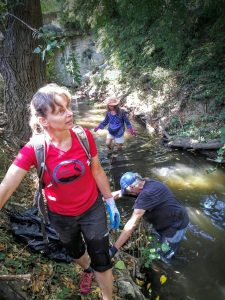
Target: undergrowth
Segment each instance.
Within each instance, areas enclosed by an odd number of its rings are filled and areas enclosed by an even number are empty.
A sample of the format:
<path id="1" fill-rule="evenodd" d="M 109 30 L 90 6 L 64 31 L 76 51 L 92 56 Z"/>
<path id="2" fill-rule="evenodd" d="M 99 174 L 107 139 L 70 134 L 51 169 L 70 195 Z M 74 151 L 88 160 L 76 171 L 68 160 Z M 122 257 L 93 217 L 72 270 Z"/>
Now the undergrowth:
<path id="1" fill-rule="evenodd" d="M 176 115 L 171 118 L 170 123 L 167 129 L 170 134 L 171 135 L 194 138 L 200 142 L 206 142 L 213 139 L 219 139 L 223 143 L 222 133 L 225 126 L 225 119 L 215 114 L 213 115 L 200 115 L 196 118 L 191 118 L 183 123 L 179 115 Z"/>
<path id="2" fill-rule="evenodd" d="M 5 228 L 5 222 L 0 222 L 0 275 L 18 275 L 31 274 L 31 281 L 29 282 L 22 281 L 20 287 L 29 299 L 65 299 L 66 297 L 79 294 L 78 287 L 79 273 L 72 262 L 68 264 L 46 259 L 39 253 L 35 253 L 30 251 L 27 245 L 17 243 L 14 239 L 10 231 Z M 1 212 L 1 216 L 3 216 L 3 212 Z"/>
<path id="3" fill-rule="evenodd" d="M 141 2 L 124 0 L 125 1 L 87 1 L 77 0 L 71 8 L 68 1 L 64 1 L 65 10 L 71 22 L 78 23 L 83 30 L 91 29 L 95 34 L 97 40 L 108 61 L 122 72 L 121 80 L 135 87 L 142 87 L 143 74 L 145 74 L 145 80 L 148 84 L 150 94 L 156 90 L 160 90 L 167 81 L 168 77 L 157 77 L 154 71 L 157 67 L 167 71 L 176 76 L 176 96 L 186 90 L 186 97 L 183 105 L 188 109 L 189 104 L 198 106 L 200 102 L 206 106 L 206 114 L 214 113 L 219 118 L 225 118 L 224 104 L 225 100 L 225 56 L 224 47 L 225 19 L 224 14 L 225 4 L 224 0 L 214 1 L 182 1 L 178 0 L 172 1 L 153 1 L 145 0 Z M 213 132 L 217 136 L 218 128 Z"/>

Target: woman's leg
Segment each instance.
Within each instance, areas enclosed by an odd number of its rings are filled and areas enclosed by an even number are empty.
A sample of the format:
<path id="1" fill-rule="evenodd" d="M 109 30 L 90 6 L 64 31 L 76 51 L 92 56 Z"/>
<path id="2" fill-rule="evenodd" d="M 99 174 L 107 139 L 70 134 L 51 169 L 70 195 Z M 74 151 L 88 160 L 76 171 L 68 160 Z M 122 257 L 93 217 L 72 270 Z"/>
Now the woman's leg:
<path id="1" fill-rule="evenodd" d="M 113 142 L 112 144 L 113 140 L 114 139 L 106 138 L 106 144 L 108 148 L 108 149 L 112 150 L 113 146 Z"/>
<path id="2" fill-rule="evenodd" d="M 109 254 L 109 234 L 107 226 L 107 222 L 105 208 L 100 195 L 95 203 L 89 211 L 80 221 L 81 226 L 83 235 L 87 246 L 87 250 L 89 255 L 91 259 L 91 266 L 94 271 L 100 288 L 102 292 L 103 300 L 112 300 L 112 267 L 111 260 Z"/>
<path id="3" fill-rule="evenodd" d="M 113 286 L 112 281 L 113 283 L 112 270 L 113 269 L 109 269 L 104 272 L 99 272 L 95 271 L 95 273 L 96 279 L 100 288 L 102 292 L 103 300 L 111 300 L 112 298 L 112 294 Z"/>
<path id="4" fill-rule="evenodd" d="M 112 150 L 113 146 L 113 143 L 114 137 L 115 136 L 111 135 L 108 131 L 106 139 L 106 144 L 108 148 L 108 149 Z"/>
<path id="5" fill-rule="evenodd" d="M 116 138 L 115 137 L 115 142 L 117 149 L 118 150 L 122 150 L 124 143 L 124 135 L 120 136 L 122 137 Z"/>
<path id="6" fill-rule="evenodd" d="M 49 216 L 51 224 L 55 229 L 59 235 L 61 241 L 66 249 L 68 254 L 72 256 L 77 264 L 79 264 L 84 271 L 81 276 L 80 282 L 79 284 L 81 294 L 86 294 L 90 292 L 92 281 L 93 275 L 93 271 L 90 267 L 90 259 L 87 253 L 86 249 L 85 244 L 81 235 L 81 229 L 76 217 L 63 216 L 50 212 L 49 211 Z"/>

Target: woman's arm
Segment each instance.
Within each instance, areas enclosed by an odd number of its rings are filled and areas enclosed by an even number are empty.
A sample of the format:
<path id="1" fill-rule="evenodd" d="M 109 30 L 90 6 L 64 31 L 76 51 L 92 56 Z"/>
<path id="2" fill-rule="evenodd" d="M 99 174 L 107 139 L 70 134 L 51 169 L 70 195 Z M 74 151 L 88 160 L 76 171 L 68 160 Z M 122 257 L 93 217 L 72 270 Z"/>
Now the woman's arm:
<path id="1" fill-rule="evenodd" d="M 107 111 L 105 118 L 98 126 L 98 128 L 103 129 L 109 122 L 109 114 Z"/>
<path id="2" fill-rule="evenodd" d="M 2 208 L 13 193 L 17 188 L 26 174 L 28 172 L 27 171 L 13 164 L 9 167 L 9 168 L 3 180 L 0 185 L 0 209 Z"/>
<path id="3" fill-rule="evenodd" d="M 100 191 L 103 196 L 106 203 L 106 207 L 110 218 L 110 229 L 118 229 L 120 224 L 120 215 L 118 210 L 115 204 L 110 188 L 108 180 L 104 171 L 102 168 L 97 155 L 93 157 L 91 167 L 93 176 Z"/>
<path id="4" fill-rule="evenodd" d="M 129 120 L 125 111 L 123 111 L 122 114 L 122 116 L 127 128 L 128 129 L 132 128 L 132 126 Z"/>
<path id="5" fill-rule="evenodd" d="M 96 156 L 92 158 L 91 168 L 92 172 L 92 174 L 100 191 L 104 198 L 104 199 L 111 198 L 112 196 L 112 192 L 111 194 L 109 183 L 105 173 L 99 161 L 98 156 L 97 154 Z"/>

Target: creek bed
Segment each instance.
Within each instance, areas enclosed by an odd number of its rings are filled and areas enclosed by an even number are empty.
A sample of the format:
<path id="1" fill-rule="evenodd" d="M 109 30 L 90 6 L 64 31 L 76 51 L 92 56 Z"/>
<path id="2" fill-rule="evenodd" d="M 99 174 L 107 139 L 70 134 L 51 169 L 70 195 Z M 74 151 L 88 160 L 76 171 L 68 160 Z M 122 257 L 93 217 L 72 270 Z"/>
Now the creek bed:
<path id="1" fill-rule="evenodd" d="M 133 121 L 137 134 L 136 138 L 126 134 L 125 148 L 120 152 L 108 153 L 105 144 L 106 130 L 100 130 L 94 135 L 98 148 L 100 160 L 110 182 L 112 189 L 119 189 L 119 179 L 122 174 L 128 171 L 138 172 L 144 177 L 148 177 L 162 181 L 168 185 L 179 200 L 187 207 L 190 219 L 190 225 L 186 235 L 187 239 L 182 242 L 177 256 L 173 259 L 168 267 L 160 269 L 169 277 L 165 285 L 158 284 L 159 280 L 151 277 L 152 283 L 156 282 L 154 287 L 161 300 L 177 299 L 214 300 L 225 300 L 225 282 L 224 278 L 225 270 L 224 254 L 225 250 L 225 171 L 223 167 L 218 167 L 213 173 L 208 172 L 211 168 L 215 168 L 215 164 L 208 162 L 202 157 L 196 156 L 185 151 L 165 148 L 159 139 L 150 137 L 141 125 Z M 91 106 L 79 100 L 74 107 L 75 119 L 77 123 L 92 130 L 104 117 L 105 109 L 97 106 Z M 133 200 L 118 200 L 118 207 L 122 213 L 129 215 L 132 211 Z M 160 276 L 151 272 L 151 276 Z"/>

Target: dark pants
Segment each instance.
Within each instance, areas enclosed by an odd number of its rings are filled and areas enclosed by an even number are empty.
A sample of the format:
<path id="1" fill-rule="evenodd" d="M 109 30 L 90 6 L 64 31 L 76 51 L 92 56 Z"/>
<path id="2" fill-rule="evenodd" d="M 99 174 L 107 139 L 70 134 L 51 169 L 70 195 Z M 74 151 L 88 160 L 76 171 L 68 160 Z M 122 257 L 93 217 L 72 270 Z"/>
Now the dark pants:
<path id="1" fill-rule="evenodd" d="M 109 235 L 107 226 L 107 222 L 104 203 L 99 195 L 94 204 L 90 209 L 80 216 L 70 216 L 60 215 L 49 211 L 49 216 L 51 224 L 57 232 L 61 241 L 69 254 L 76 259 L 78 259 L 83 256 L 87 246 L 87 251 L 91 259 L 91 266 L 95 271 L 102 272 L 106 271 L 112 267 L 110 258 L 109 253 Z"/>

